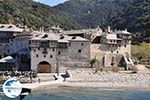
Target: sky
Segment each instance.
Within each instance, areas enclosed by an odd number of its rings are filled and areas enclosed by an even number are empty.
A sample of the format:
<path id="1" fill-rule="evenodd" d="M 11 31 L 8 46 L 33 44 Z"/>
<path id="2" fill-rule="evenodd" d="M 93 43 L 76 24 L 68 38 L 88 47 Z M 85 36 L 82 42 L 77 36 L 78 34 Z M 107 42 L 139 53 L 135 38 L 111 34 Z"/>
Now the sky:
<path id="1" fill-rule="evenodd" d="M 67 0 L 33 0 L 39 2 L 52 6 L 59 5 L 57 4 L 64 3 L 65 1 L 69 1 Z"/>

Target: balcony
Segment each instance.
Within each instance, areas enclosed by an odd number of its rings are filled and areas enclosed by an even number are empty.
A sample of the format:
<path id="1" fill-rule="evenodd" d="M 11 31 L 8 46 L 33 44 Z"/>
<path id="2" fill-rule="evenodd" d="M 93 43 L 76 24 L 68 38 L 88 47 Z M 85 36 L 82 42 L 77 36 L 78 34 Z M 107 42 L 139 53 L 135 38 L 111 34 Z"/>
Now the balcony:
<path id="1" fill-rule="evenodd" d="M 67 43 L 59 43 L 58 46 L 58 48 L 68 48 Z"/>
<path id="2" fill-rule="evenodd" d="M 9 38 L 7 38 L 1 37 L 0 39 L 0 43 L 9 43 Z"/>
<path id="3" fill-rule="evenodd" d="M 51 43 L 50 42 L 49 47 L 57 47 L 57 43 Z"/>
<path id="4" fill-rule="evenodd" d="M 48 48 L 49 46 L 49 42 L 41 42 L 39 46 L 41 47 L 39 48 Z"/>

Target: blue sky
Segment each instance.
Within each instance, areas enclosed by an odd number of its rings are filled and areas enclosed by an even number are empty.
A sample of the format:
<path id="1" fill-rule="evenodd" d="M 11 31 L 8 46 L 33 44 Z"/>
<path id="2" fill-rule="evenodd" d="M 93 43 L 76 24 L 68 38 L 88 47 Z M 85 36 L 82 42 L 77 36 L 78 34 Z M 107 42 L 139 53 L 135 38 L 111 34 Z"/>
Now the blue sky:
<path id="1" fill-rule="evenodd" d="M 39 2 L 52 6 L 54 6 L 58 4 L 62 3 L 69 0 L 33 0 Z"/>

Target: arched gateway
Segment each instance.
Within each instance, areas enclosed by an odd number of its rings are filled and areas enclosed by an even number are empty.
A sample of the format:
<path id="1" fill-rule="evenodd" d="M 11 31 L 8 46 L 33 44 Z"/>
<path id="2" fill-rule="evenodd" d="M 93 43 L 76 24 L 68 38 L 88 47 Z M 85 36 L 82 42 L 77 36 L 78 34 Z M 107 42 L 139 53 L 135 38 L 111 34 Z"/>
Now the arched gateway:
<path id="1" fill-rule="evenodd" d="M 51 64 L 47 63 L 49 62 L 43 61 L 39 63 L 38 66 L 37 71 L 40 73 L 51 73 L 52 72 L 52 68 Z"/>

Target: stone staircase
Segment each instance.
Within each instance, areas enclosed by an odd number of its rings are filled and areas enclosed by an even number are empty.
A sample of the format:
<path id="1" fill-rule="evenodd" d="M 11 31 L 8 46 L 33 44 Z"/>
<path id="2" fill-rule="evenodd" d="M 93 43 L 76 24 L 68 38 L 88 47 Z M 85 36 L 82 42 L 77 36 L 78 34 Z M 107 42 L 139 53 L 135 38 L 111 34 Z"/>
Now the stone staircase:
<path id="1" fill-rule="evenodd" d="M 127 58 L 124 54 L 123 57 L 125 61 L 127 70 L 128 69 L 132 69 L 134 65 L 134 64 L 131 58 Z"/>

